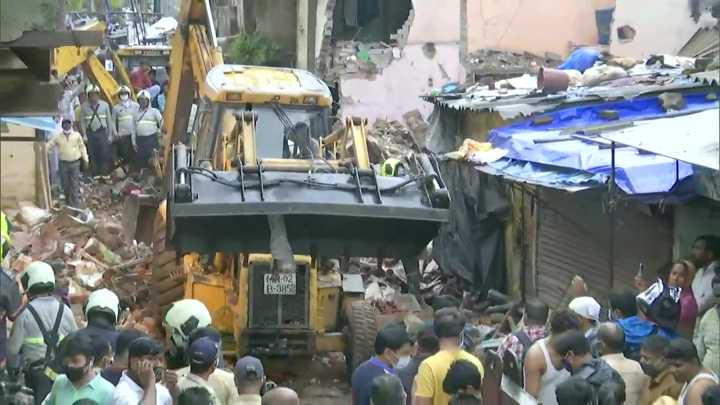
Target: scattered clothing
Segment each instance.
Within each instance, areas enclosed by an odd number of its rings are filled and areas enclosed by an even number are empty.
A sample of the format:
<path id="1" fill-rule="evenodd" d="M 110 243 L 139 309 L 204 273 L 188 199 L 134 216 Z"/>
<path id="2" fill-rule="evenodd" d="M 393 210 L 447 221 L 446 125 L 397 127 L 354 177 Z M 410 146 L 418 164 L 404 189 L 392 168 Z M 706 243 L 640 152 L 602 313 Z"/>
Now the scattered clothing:
<path id="1" fill-rule="evenodd" d="M 370 405 L 371 389 L 372 383 L 375 378 L 387 374 L 396 374 L 393 367 L 385 363 L 377 357 L 373 357 L 358 366 L 353 373 L 351 378 L 352 394 L 352 405 Z"/>
<path id="2" fill-rule="evenodd" d="M 678 399 L 678 405 L 688 405 L 685 400 L 685 399 L 690 388 L 691 387 L 700 380 L 710 380 L 716 384 L 720 383 L 718 376 L 711 372 L 700 372 L 690 381 L 683 386 L 682 390 Z"/>
<path id="3" fill-rule="evenodd" d="M 64 374 L 56 378 L 51 391 L 47 398 L 43 401 L 43 405 L 62 405 L 71 404 L 81 399 L 87 399 L 95 401 L 98 404 L 108 404 L 112 398 L 114 386 L 98 374 L 87 384 L 79 389 L 74 386 Z"/>
<path id="4" fill-rule="evenodd" d="M 597 49 L 586 47 L 573 51 L 570 55 L 558 68 L 564 70 L 576 70 L 581 72 L 581 73 L 590 68 L 600 59 L 601 55 Z"/>
<path id="5" fill-rule="evenodd" d="M 544 405 L 558 405 L 555 390 L 558 385 L 570 378 L 570 372 L 564 369 L 562 370 L 557 370 L 551 360 L 547 345 L 549 338 L 545 338 L 538 341 L 538 344 L 544 356 L 545 362 L 545 373 L 541 376 L 540 385 L 540 389 L 537 400 Z"/>
<path id="6" fill-rule="evenodd" d="M 478 369 L 481 376 L 484 376 L 484 370 L 481 362 L 474 355 L 470 354 L 461 349 L 453 351 L 442 350 L 424 360 L 420 365 L 416 379 L 416 386 L 415 397 L 432 398 L 434 405 L 447 405 L 451 397 L 443 389 L 443 382 L 452 363 L 457 360 L 466 360 L 474 364 Z"/>
<path id="7" fill-rule="evenodd" d="M 720 375 L 720 306 L 716 305 L 705 313 L 702 317 L 700 321 L 694 338 L 694 342 L 698 351 L 698 355 L 702 362 L 703 366 Z"/>
<path id="8" fill-rule="evenodd" d="M 649 377 L 645 375 L 640 364 L 636 361 L 626 358 L 622 353 L 605 355 L 601 357 L 607 364 L 619 373 L 625 383 L 625 388 L 626 404 L 644 404 L 647 400 L 649 381 Z"/>
<path id="9" fill-rule="evenodd" d="M 144 390 L 127 375 L 128 374 L 124 372 L 118 384 L 114 389 L 111 402 L 112 405 L 137 405 L 142 401 Z M 155 386 L 156 394 L 156 405 L 173 405 L 173 400 L 167 388 L 157 382 Z"/>
<path id="10" fill-rule="evenodd" d="M 647 401 L 641 405 L 651 405 L 661 397 L 664 396 L 669 396 L 673 398 L 678 398 L 682 389 L 682 384 L 677 381 L 671 369 L 665 369 L 657 377 L 650 380 L 647 398 Z"/>

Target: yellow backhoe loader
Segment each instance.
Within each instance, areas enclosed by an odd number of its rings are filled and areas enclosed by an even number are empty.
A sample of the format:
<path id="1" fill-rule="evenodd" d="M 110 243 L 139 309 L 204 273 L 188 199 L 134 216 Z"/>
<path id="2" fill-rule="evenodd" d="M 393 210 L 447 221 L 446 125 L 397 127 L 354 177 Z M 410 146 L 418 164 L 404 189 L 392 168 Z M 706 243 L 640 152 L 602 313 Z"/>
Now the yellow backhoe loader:
<path id="1" fill-rule="evenodd" d="M 236 355 L 287 356 L 333 351 L 346 352 L 350 368 L 371 356 L 377 324 L 373 307 L 363 301 L 363 282 L 360 275 L 341 274 L 324 266 L 328 258 L 343 261 L 350 257 L 391 257 L 404 259 L 411 288 L 417 285 L 416 257 L 434 236 L 440 224 L 447 221 L 449 196 L 433 157 L 417 154 L 414 174 L 384 178 L 369 161 L 364 119 L 348 118 L 343 129 L 330 135 L 328 116 L 333 99 L 326 84 L 308 72 L 294 69 L 224 64 L 217 44 L 208 0 L 184 0 L 179 14 L 179 28 L 172 39 L 170 84 L 165 113 L 164 164 L 166 199 L 159 208 L 154 225 L 153 293 L 161 317 L 174 301 L 189 297 L 203 301 L 212 313 L 213 324 L 228 337 L 223 347 Z"/>

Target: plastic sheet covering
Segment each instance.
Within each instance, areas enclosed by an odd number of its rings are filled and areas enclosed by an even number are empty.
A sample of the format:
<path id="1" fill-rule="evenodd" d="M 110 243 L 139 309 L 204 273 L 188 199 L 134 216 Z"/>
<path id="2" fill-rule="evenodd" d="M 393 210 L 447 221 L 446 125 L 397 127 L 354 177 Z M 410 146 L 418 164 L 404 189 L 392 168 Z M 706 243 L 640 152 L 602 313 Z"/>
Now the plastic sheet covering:
<path id="1" fill-rule="evenodd" d="M 552 122 L 538 125 L 531 120 L 524 120 L 511 125 L 492 130 L 489 139 L 494 146 L 509 150 L 508 158 L 582 170 L 595 174 L 609 175 L 611 171 L 611 149 L 599 142 L 588 142 L 571 137 L 574 133 L 583 133 L 585 129 L 625 121 L 631 121 L 663 117 L 668 115 L 662 108 L 657 98 L 654 96 L 622 101 L 611 102 L 560 109 L 547 115 L 552 117 Z M 616 151 L 616 184 L 627 194 L 638 194 L 667 192 L 679 181 L 691 175 L 693 171 L 690 165 L 680 162 L 676 170 L 676 161 L 669 158 L 640 152 L 636 149 L 619 147 Z M 687 105 L 683 112 L 699 111 L 717 107 L 718 101 L 707 101 L 704 93 L 684 94 Z M 609 122 L 599 114 L 604 110 L 615 110 L 618 114 L 619 120 Z"/>
<path id="2" fill-rule="evenodd" d="M 486 291 L 490 289 L 503 289 L 505 280 L 504 236 L 504 224 L 509 216 L 510 206 L 504 188 L 496 178 L 479 173 L 469 163 L 449 161 L 440 166 L 452 198 L 449 223 L 441 227 L 433 243 L 433 255 L 443 272 L 456 275 L 473 287 L 477 291 Z"/>

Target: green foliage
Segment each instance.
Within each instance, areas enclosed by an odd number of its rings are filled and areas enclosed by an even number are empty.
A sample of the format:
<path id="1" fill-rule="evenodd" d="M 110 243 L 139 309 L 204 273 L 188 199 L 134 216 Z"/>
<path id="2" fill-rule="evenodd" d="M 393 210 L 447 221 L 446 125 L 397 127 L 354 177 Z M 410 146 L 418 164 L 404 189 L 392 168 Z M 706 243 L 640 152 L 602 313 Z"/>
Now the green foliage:
<path id="1" fill-rule="evenodd" d="M 241 33 L 226 44 L 224 51 L 224 58 L 226 63 L 252 65 L 264 65 L 274 60 L 278 54 L 279 48 L 260 34 L 256 32 L 251 34 Z"/>

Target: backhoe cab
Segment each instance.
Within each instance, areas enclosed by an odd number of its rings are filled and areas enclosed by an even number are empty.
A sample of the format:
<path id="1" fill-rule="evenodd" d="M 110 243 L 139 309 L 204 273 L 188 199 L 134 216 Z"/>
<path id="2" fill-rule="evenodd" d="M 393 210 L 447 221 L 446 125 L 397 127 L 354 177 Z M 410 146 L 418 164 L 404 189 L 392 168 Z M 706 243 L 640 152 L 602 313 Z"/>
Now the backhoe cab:
<path id="1" fill-rule="evenodd" d="M 382 176 L 369 159 L 364 119 L 347 118 L 342 129 L 329 134 L 328 117 L 333 100 L 327 85 L 309 72 L 293 69 L 223 64 L 207 0 L 184 0 L 180 9 L 179 24 L 187 29 L 177 30 L 172 38 L 170 86 L 165 111 L 164 168 L 167 200 L 162 203 L 154 224 L 153 284 L 160 317 L 174 301 L 190 297 L 204 302 L 212 314 L 213 324 L 229 338 L 223 346 L 233 355 L 252 354 L 266 356 L 310 355 L 317 352 L 344 351 L 351 369 L 371 355 L 377 324 L 373 307 L 365 302 L 362 276 L 345 274 L 330 262 L 347 263 L 349 257 L 401 258 L 405 264 L 411 288 L 418 284 L 417 257 L 447 218 L 449 196 L 433 157 L 418 153 L 405 176 Z"/>

